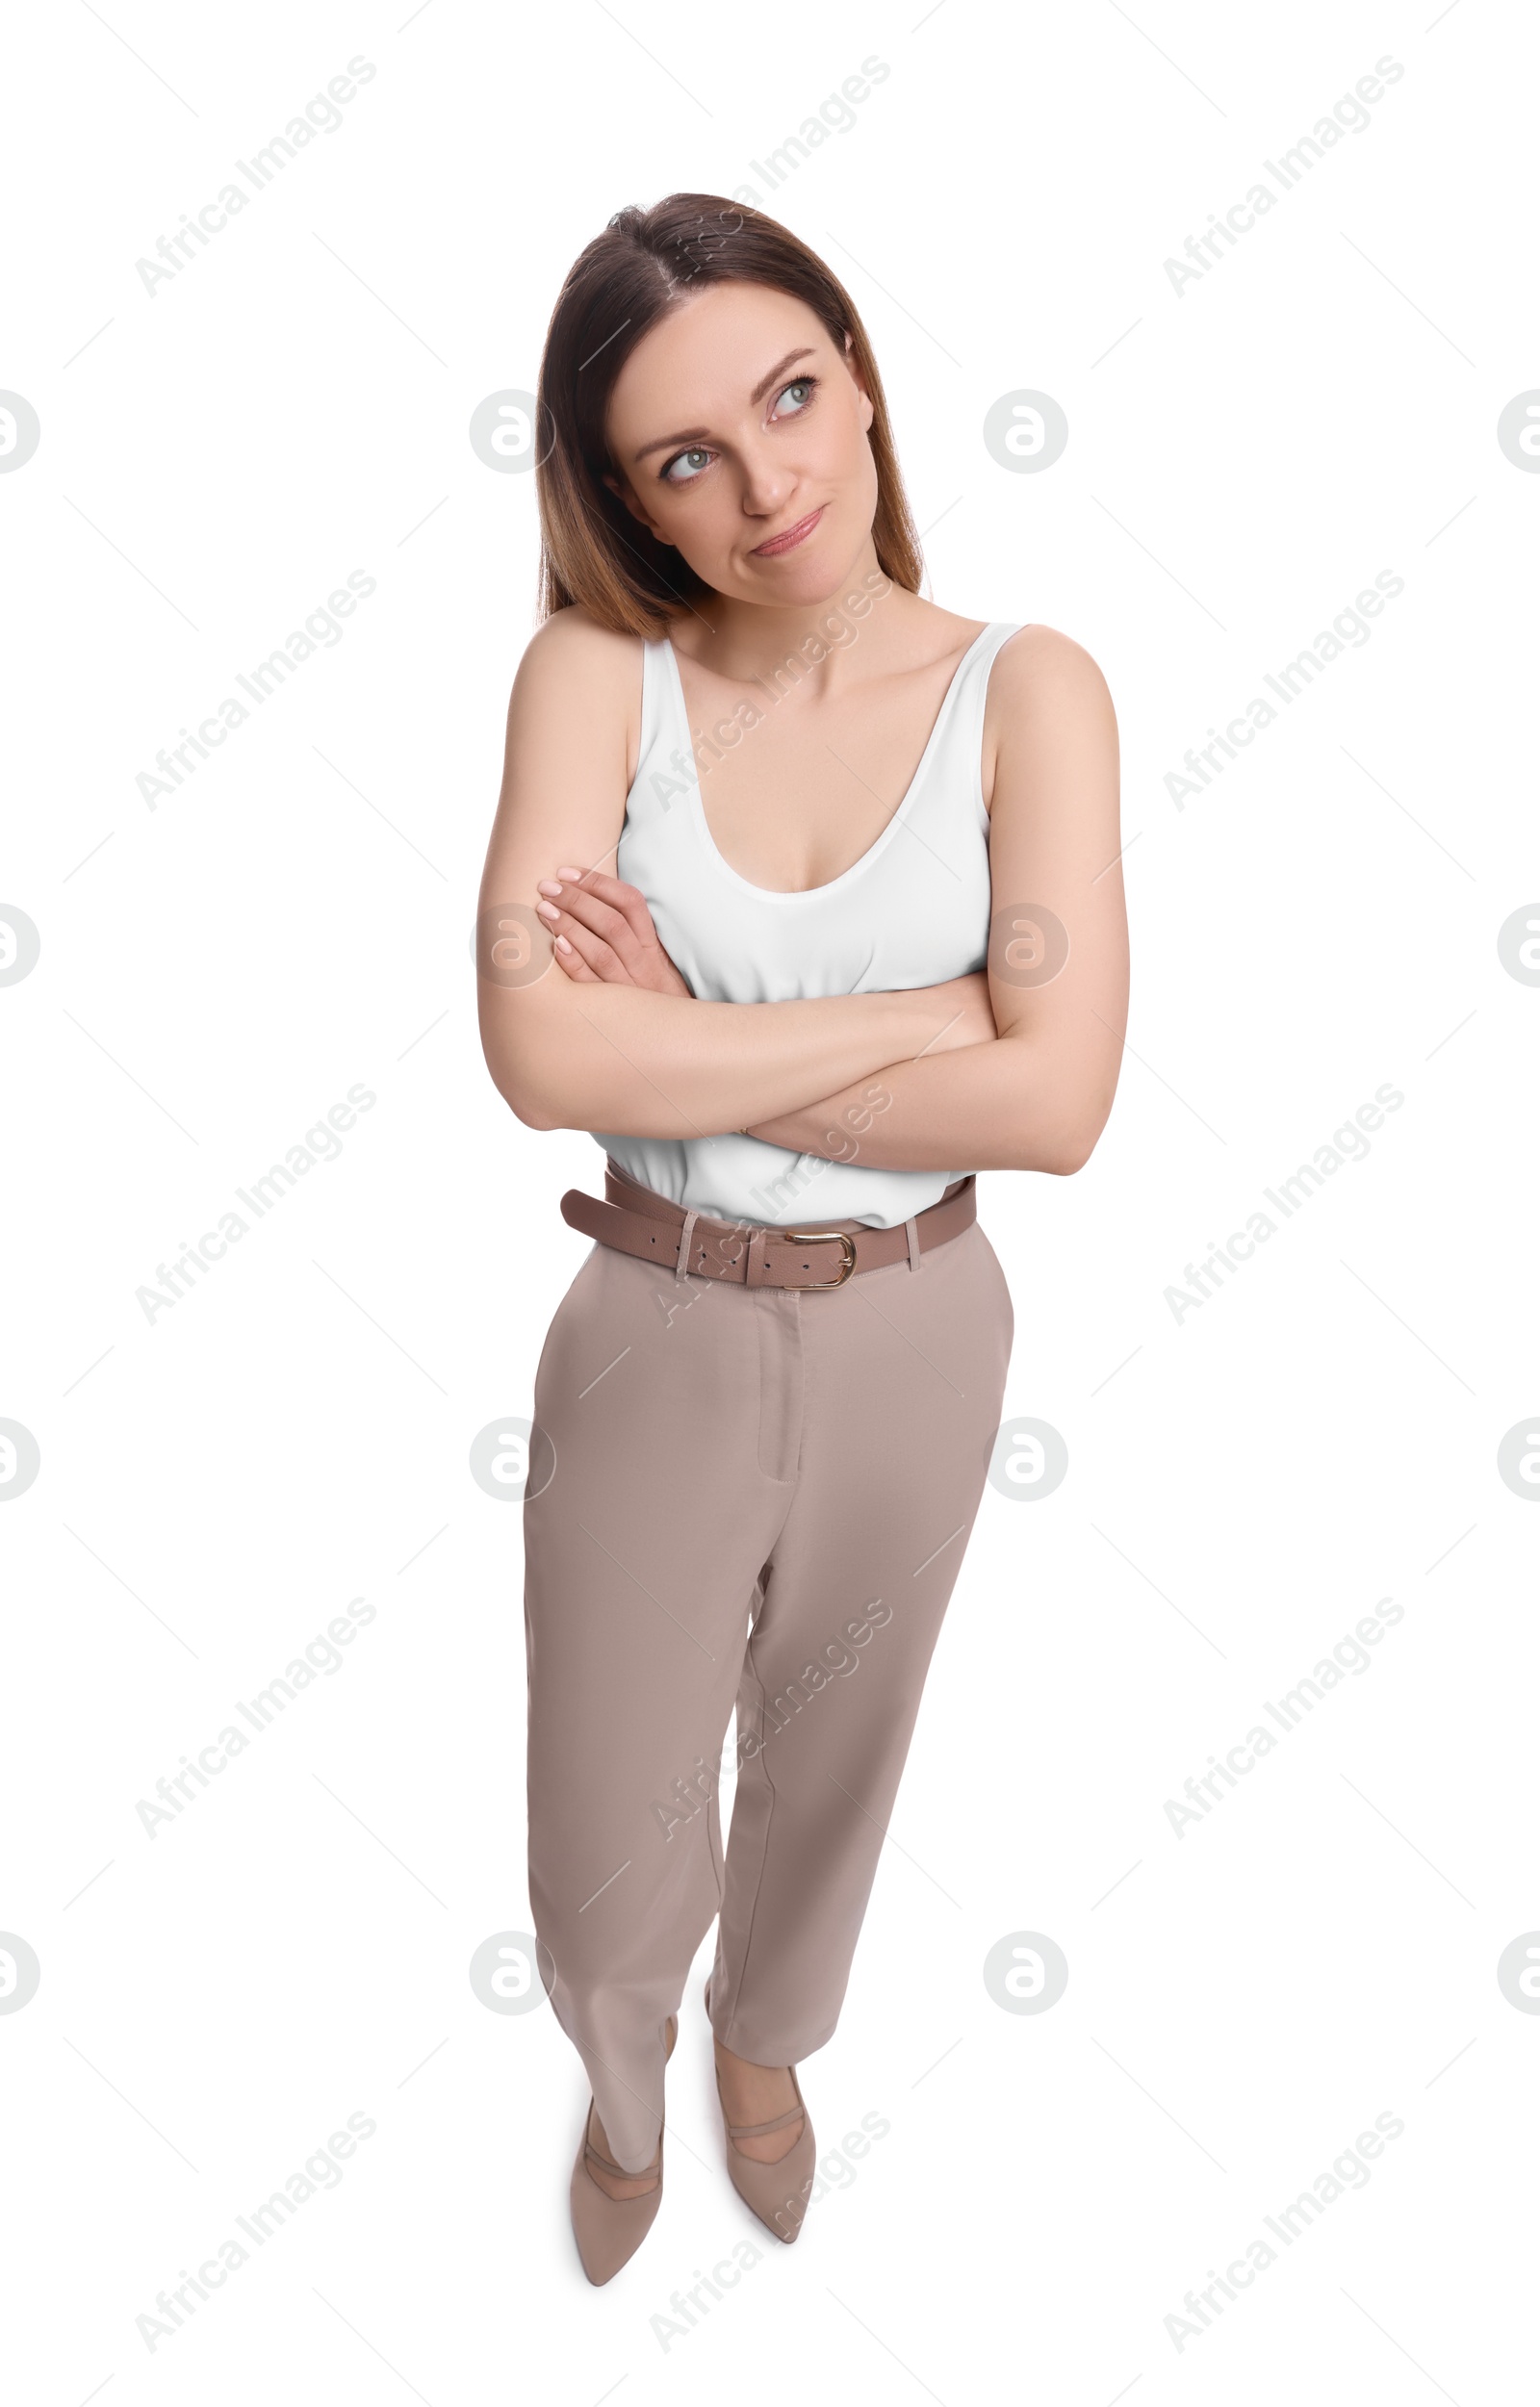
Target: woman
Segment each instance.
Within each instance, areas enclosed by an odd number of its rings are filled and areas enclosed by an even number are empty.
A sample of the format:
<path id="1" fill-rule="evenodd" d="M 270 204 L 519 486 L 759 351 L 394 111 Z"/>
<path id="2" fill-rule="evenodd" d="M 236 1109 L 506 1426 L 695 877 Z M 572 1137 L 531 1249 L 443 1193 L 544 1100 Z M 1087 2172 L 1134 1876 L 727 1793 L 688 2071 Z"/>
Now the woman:
<path id="1" fill-rule="evenodd" d="M 572 1191 L 562 1216 L 595 1242 L 556 1312 L 539 1360 L 525 1521 L 530 1896 L 545 1982 L 594 2091 L 569 2194 L 587 2276 L 607 2281 L 646 2235 L 661 2197 L 664 2067 L 690 1962 L 714 1915 L 720 1928 L 707 1996 L 732 2180 L 777 2238 L 798 2237 L 816 2149 L 794 2066 L 832 2036 L 935 1642 L 978 1504 L 1000 1416 L 1014 1324 L 1006 1280 L 973 1212 L 978 1168 L 1074 1172 L 1104 1127 L 1116 1083 L 1127 988 L 1113 706 L 1094 662 L 1052 628 L 973 621 L 928 602 L 878 373 L 856 308 L 827 268 L 781 225 L 707 195 L 622 211 L 575 263 L 552 318 L 539 386 L 543 622 L 520 663 L 509 710 L 505 773 L 482 884 L 478 965 L 483 1046 L 496 1086 L 526 1127 L 593 1131 L 606 1152 L 605 1202 Z M 738 1780 L 725 1861 L 714 1782 L 735 1703 Z"/>

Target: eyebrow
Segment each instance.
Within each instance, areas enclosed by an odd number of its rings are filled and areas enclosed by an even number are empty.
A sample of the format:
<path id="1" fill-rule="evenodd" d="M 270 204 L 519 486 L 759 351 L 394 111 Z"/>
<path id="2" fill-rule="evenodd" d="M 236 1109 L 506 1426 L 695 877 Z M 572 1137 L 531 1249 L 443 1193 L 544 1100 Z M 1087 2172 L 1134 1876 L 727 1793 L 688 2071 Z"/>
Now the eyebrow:
<path id="1" fill-rule="evenodd" d="M 751 396 L 751 403 L 756 405 L 767 395 L 788 368 L 799 360 L 812 355 L 812 346 L 804 346 L 785 355 L 758 383 Z M 632 457 L 637 463 L 659 449 L 670 449 L 706 437 L 711 430 L 703 426 L 696 426 L 643 446 Z"/>

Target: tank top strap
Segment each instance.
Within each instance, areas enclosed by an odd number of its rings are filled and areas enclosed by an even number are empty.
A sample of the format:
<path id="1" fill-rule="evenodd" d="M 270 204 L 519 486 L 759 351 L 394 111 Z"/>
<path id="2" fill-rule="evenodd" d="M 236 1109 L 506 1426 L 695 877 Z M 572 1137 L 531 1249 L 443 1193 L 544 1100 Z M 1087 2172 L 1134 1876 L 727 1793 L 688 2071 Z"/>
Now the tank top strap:
<path id="1" fill-rule="evenodd" d="M 1025 623 L 990 622 L 976 640 L 977 647 L 960 674 L 944 733 L 943 755 L 933 789 L 943 812 L 966 815 L 987 832 L 990 821 L 983 798 L 983 743 L 989 674 L 999 650 Z"/>
<path id="2" fill-rule="evenodd" d="M 672 807 L 685 798 L 697 781 L 692 741 L 667 638 L 643 639 L 641 716 L 636 781 L 629 803 L 629 817 L 645 823 L 666 815 Z"/>
<path id="3" fill-rule="evenodd" d="M 965 668 L 962 681 L 964 690 L 959 696 L 959 719 L 967 722 L 967 735 L 981 743 L 989 675 L 995 658 L 1007 640 L 1020 629 L 1025 623 L 993 622 L 987 627 L 978 641 L 978 647 Z"/>

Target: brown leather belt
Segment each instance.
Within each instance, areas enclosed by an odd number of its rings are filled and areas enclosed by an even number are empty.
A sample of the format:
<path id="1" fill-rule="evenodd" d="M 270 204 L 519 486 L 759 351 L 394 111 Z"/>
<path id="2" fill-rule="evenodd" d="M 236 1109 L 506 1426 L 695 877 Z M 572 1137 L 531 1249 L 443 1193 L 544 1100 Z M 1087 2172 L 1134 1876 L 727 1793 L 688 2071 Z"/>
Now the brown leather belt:
<path id="1" fill-rule="evenodd" d="M 909 1223 L 878 1229 L 848 1220 L 821 1229 L 784 1229 L 749 1222 L 731 1222 L 686 1210 L 629 1178 L 606 1159 L 605 1202 L 575 1189 L 562 1195 L 560 1208 L 564 1220 L 576 1230 L 621 1251 L 696 1275 L 758 1287 L 810 1290 L 838 1288 L 855 1275 L 910 1258 Z M 920 1253 L 952 1240 L 976 1220 L 976 1177 L 969 1173 L 912 1220 Z M 688 1262 L 679 1264 L 688 1221 Z"/>

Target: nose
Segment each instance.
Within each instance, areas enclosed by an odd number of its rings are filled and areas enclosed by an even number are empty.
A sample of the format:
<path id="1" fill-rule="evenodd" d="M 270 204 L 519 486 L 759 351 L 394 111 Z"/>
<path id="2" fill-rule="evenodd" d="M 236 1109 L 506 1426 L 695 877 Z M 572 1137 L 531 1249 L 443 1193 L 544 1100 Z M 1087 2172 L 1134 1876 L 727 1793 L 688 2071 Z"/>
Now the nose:
<path id="1" fill-rule="evenodd" d="M 797 474 L 767 439 L 749 443 L 744 454 L 742 504 L 746 517 L 770 520 L 783 512 L 797 484 Z"/>

